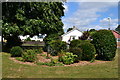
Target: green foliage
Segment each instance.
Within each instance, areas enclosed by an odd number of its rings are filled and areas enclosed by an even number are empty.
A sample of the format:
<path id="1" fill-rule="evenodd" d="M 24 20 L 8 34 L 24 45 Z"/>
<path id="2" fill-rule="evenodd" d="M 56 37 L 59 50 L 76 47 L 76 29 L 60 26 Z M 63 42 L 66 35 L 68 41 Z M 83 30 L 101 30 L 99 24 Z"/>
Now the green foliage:
<path id="1" fill-rule="evenodd" d="M 67 32 L 72 30 L 74 28 L 69 28 L 68 27 Z"/>
<path id="2" fill-rule="evenodd" d="M 60 40 L 59 35 L 57 34 L 49 34 L 51 35 L 47 35 L 44 39 L 45 43 L 49 44 L 51 41 L 56 40 Z"/>
<path id="3" fill-rule="evenodd" d="M 118 26 L 115 30 L 119 32 L 120 34 L 120 25 L 118 25 Z"/>
<path id="4" fill-rule="evenodd" d="M 91 63 L 95 61 L 97 54 L 95 54 L 93 58 L 94 59 L 91 59 L 90 63 L 91 61 Z"/>
<path id="5" fill-rule="evenodd" d="M 64 66 L 64 64 L 62 63 L 54 63 L 56 64 L 49 62 L 51 63 L 46 63 L 39 62 L 35 63 L 38 65 L 42 65 L 53 66 Z"/>
<path id="6" fill-rule="evenodd" d="M 106 60 L 112 60 L 115 56 L 117 46 L 115 37 L 114 36 L 112 32 L 108 30 L 100 30 L 98 31 L 92 36 L 93 40 L 92 42 L 94 45 L 96 49 L 96 53 L 98 54 L 97 58 L 99 59 Z"/>
<path id="7" fill-rule="evenodd" d="M 89 32 L 93 32 L 97 30 L 94 29 L 90 29 Z"/>
<path id="8" fill-rule="evenodd" d="M 16 57 L 16 60 L 20 61 L 24 61 L 22 57 Z"/>
<path id="9" fill-rule="evenodd" d="M 40 55 L 44 57 L 47 55 L 45 54 Z"/>
<path id="10" fill-rule="evenodd" d="M 94 45 L 88 42 L 84 42 L 79 46 L 82 50 L 82 60 L 88 60 L 89 61 L 93 59 L 96 52 Z"/>
<path id="11" fill-rule="evenodd" d="M 48 45 L 50 45 L 50 42 L 54 40 L 60 40 L 60 38 L 58 34 L 51 34 L 47 35 L 44 39 L 45 45 L 43 49 L 45 51 L 49 50 L 48 49 Z"/>
<path id="12" fill-rule="evenodd" d="M 54 64 L 58 63 L 58 59 L 51 59 L 51 63 L 55 63 Z"/>
<path id="13" fill-rule="evenodd" d="M 16 46 L 20 46 L 22 44 L 21 40 L 18 36 L 14 35 L 10 36 L 12 37 L 7 37 L 7 43 L 6 41 L 5 45 L 2 45 L 3 49 L 3 51 L 8 52 L 10 52 L 11 48 Z"/>
<path id="14" fill-rule="evenodd" d="M 28 62 L 32 62 L 36 61 L 37 57 L 37 55 L 34 50 L 26 50 L 26 51 L 22 56 L 23 60 Z"/>
<path id="15" fill-rule="evenodd" d="M 54 40 L 50 42 L 50 48 L 51 48 L 50 52 L 52 55 L 56 55 L 63 50 L 64 51 L 66 51 L 67 47 L 67 43 L 63 41 L 58 40 Z"/>
<path id="16" fill-rule="evenodd" d="M 82 44 L 82 40 L 80 40 L 74 39 L 76 40 L 72 40 L 70 43 L 70 48 L 74 48 L 79 46 L 80 44 L 81 42 Z"/>
<path id="17" fill-rule="evenodd" d="M 39 49 L 32 49 L 36 52 L 34 53 L 41 54 L 43 52 L 42 48 L 37 48 Z"/>
<path id="18" fill-rule="evenodd" d="M 3 10 L 2 11 L 2 32 L 4 39 L 5 39 L 10 43 L 14 44 L 14 42 L 9 42 L 9 36 L 13 41 L 13 39 L 17 40 L 17 39 L 12 37 L 15 35 L 18 37 L 20 35 L 30 35 L 30 37 L 34 36 L 35 35 L 39 35 L 39 33 L 44 34 L 48 34 L 46 35 L 52 34 L 56 34 L 60 35 L 63 34 L 64 30 L 63 32 L 63 24 L 61 18 L 63 15 L 64 17 L 64 10 L 63 3 L 61 2 L 26 2 L 28 3 L 24 2 L 3 2 L 2 5 Z M 17 42 L 16 40 L 15 44 Z M 15 45 L 16 47 L 16 44 Z"/>
<path id="19" fill-rule="evenodd" d="M 74 63 L 76 59 L 78 56 L 77 55 L 73 55 L 73 53 L 67 52 L 66 52 L 64 56 L 61 56 L 61 61 L 65 64 L 70 64 Z"/>
<path id="20" fill-rule="evenodd" d="M 77 61 L 81 60 L 82 56 L 82 49 L 77 47 L 73 47 L 75 48 L 70 48 L 69 51 L 74 54 L 78 56 L 76 59 L 76 61 Z"/>
<path id="21" fill-rule="evenodd" d="M 64 64 L 62 63 L 56 63 L 55 66 L 64 66 Z"/>
<path id="22" fill-rule="evenodd" d="M 56 33 L 61 32 L 59 33 L 63 32 L 62 25 L 63 27 L 63 24 L 61 20 L 61 17 L 64 16 L 64 10 L 63 3 L 61 2 L 47 2 L 49 3 L 43 2 L 27 2 L 29 3 L 21 2 L 18 3 L 16 1 L 15 3 L 11 2 L 9 3 L 6 2 L 2 3 L 2 5 L 3 9 L 4 7 L 3 14 L 3 28 L 5 35 L 9 35 L 10 33 L 13 34 L 18 33 L 15 35 L 20 34 L 25 34 L 25 35 L 27 34 L 33 36 L 35 34 L 39 34 L 39 32 L 44 33 L 42 34 L 47 33 L 47 34 L 51 33 Z"/>
<path id="23" fill-rule="evenodd" d="M 23 49 L 21 47 L 17 46 L 16 47 L 12 47 L 11 52 L 10 50 L 11 56 L 12 57 L 21 57 L 23 53 Z"/>
<path id="24" fill-rule="evenodd" d="M 58 61 L 62 62 L 62 56 L 65 56 L 66 52 L 62 50 L 60 50 L 62 51 L 58 53 Z"/>
<path id="25" fill-rule="evenodd" d="M 29 36 L 26 40 L 25 38 L 25 41 L 31 41 L 30 37 Z"/>

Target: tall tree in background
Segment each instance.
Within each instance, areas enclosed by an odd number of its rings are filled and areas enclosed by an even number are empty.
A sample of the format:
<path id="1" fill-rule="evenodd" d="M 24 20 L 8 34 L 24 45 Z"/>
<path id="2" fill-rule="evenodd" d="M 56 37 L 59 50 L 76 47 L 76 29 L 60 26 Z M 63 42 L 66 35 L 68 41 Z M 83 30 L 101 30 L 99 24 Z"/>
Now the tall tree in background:
<path id="1" fill-rule="evenodd" d="M 56 34 L 60 35 L 64 33 L 63 28 L 63 24 L 61 20 L 61 17 L 64 16 L 64 10 L 63 3 L 61 2 L 3 2 L 2 5 L 2 20 L 3 18 L 2 31 L 3 35 L 2 35 L 7 41 L 8 46 L 10 47 L 18 45 L 20 45 L 21 44 L 17 44 L 20 42 L 19 35 L 30 35 L 31 37 L 35 35 L 38 35 L 39 33 L 44 34 L 50 35 L 52 34 Z"/>
<path id="2" fill-rule="evenodd" d="M 120 25 L 118 25 L 118 26 L 115 30 L 119 32 L 120 34 Z"/>
<path id="3" fill-rule="evenodd" d="M 74 28 L 68 28 L 67 31 L 68 32 L 72 30 Z"/>

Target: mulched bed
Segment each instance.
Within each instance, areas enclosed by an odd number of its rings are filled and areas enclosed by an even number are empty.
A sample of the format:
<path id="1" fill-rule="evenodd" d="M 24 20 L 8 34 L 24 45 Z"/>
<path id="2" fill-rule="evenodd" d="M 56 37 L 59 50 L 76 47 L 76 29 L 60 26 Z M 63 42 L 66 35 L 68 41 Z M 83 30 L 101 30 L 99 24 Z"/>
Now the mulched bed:
<path id="1" fill-rule="evenodd" d="M 91 65 L 100 64 L 108 62 L 112 62 L 110 61 L 98 61 L 96 60 L 92 63 L 88 61 L 80 61 L 77 63 L 72 64 L 68 65 L 60 66 L 50 66 L 42 65 L 40 66 L 47 67 L 59 67 L 72 66 L 78 66 Z M 47 55 L 47 53 L 45 52 L 41 53 L 43 54 L 39 54 L 37 55 L 38 59 L 38 62 L 44 62 L 42 63 L 51 62 L 51 59 L 46 59 L 45 56 L 41 56 L 43 55 Z M 38 66 L 33 62 L 22 62 L 17 60 L 13 57 L 10 57 L 10 60 L 12 60 L 17 63 L 30 65 L 34 66 Z M 52 56 L 52 58 L 58 58 L 58 56 Z M 50 57 L 51 57 L 51 56 L 50 55 Z"/>

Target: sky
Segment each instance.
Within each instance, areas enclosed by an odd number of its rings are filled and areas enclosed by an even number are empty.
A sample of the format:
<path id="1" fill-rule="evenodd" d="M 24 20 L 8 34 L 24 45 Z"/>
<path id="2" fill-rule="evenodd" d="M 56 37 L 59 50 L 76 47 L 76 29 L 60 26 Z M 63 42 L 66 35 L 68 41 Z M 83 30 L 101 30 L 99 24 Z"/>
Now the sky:
<path id="1" fill-rule="evenodd" d="M 67 31 L 67 29 L 72 27 L 75 26 L 81 30 L 82 31 L 84 31 L 92 29 L 97 29 L 95 30 L 104 29 L 108 29 L 109 27 L 109 20 L 110 22 L 110 29 L 114 30 L 118 25 L 118 2 L 86 2 L 88 1 L 84 2 L 86 1 L 82 2 L 83 1 L 79 2 L 76 2 L 71 1 L 64 3 L 64 5 L 65 11 L 64 9 L 65 16 L 62 17 L 62 21 L 64 25 L 63 27 L 65 32 Z"/>

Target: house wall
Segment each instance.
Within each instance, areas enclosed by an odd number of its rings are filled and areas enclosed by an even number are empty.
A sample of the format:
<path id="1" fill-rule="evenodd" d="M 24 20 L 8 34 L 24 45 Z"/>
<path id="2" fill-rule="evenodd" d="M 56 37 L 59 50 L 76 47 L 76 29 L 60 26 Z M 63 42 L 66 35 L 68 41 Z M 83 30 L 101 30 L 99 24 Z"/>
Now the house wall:
<path id="1" fill-rule="evenodd" d="M 79 39 L 79 36 L 80 38 L 83 34 L 83 33 L 77 30 L 75 30 L 67 34 L 62 36 L 62 41 L 64 41 L 68 43 L 68 42 L 70 38 L 70 36 L 75 36 L 75 39 Z"/>
<path id="2" fill-rule="evenodd" d="M 38 41 L 43 41 L 43 39 L 46 35 L 43 35 L 43 38 L 38 37 L 39 36 L 34 36 L 31 38 L 29 39 L 33 40 Z M 29 35 L 23 36 L 21 35 L 19 36 L 22 41 L 23 41 L 29 37 L 31 37 Z"/>
<path id="3" fill-rule="evenodd" d="M 43 38 L 39 38 L 38 36 L 33 36 L 33 37 L 29 39 L 33 40 L 38 41 L 43 41 Z"/>

